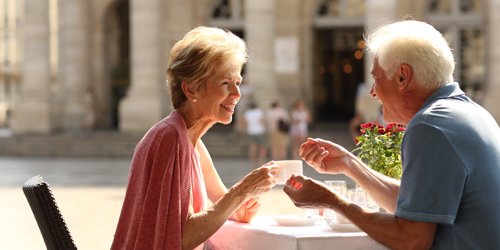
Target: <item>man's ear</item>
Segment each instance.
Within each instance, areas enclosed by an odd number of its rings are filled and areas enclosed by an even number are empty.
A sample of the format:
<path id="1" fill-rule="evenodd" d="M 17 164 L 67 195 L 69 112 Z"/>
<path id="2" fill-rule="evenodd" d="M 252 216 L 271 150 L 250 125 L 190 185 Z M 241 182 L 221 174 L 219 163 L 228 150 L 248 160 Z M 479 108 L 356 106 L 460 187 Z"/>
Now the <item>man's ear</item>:
<path id="1" fill-rule="evenodd" d="M 404 89 L 407 88 L 412 80 L 413 76 L 413 72 L 411 66 L 407 64 L 401 64 L 399 67 L 399 75 L 398 84 L 400 89 Z"/>
<path id="2" fill-rule="evenodd" d="M 185 81 L 182 81 L 181 84 L 181 88 L 183 92 L 187 98 L 187 99 L 192 100 L 196 99 L 196 94 L 194 90 L 189 86 L 188 85 Z"/>

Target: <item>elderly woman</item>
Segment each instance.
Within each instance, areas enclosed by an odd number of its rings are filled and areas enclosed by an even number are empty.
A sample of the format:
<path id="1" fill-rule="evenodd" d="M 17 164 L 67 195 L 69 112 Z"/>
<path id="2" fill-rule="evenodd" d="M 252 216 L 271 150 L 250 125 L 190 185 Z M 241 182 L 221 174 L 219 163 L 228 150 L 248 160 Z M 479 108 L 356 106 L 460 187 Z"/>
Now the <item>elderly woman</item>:
<path id="1" fill-rule="evenodd" d="M 262 193 L 270 190 L 275 183 L 271 176 L 278 170 L 278 166 L 270 163 L 257 168 L 228 190 L 223 184 L 215 168 L 209 153 L 201 138 L 215 123 L 229 124 L 240 97 L 239 86 L 242 80 L 240 73 L 247 58 L 246 45 L 242 40 L 233 34 L 217 28 L 198 27 L 186 34 L 184 38 L 176 43 L 171 50 L 167 71 L 167 80 L 175 110 L 169 115 L 151 128 L 137 145 L 132 161 L 126 195 L 114 239 L 112 249 L 185 249 L 202 248 L 207 239 L 221 227 L 228 218 L 242 222 L 248 222 L 254 217 L 259 206 L 256 198 Z"/>

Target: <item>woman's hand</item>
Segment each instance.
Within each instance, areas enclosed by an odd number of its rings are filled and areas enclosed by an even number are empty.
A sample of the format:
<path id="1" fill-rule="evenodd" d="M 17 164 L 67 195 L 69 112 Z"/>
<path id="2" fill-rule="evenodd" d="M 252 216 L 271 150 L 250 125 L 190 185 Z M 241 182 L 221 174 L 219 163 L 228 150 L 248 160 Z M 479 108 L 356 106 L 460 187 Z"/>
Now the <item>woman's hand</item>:
<path id="1" fill-rule="evenodd" d="M 347 168 L 350 161 L 355 156 L 353 155 L 343 147 L 335 143 L 317 138 L 316 139 L 308 138 L 307 141 L 302 144 L 300 148 L 299 153 L 303 160 L 307 162 L 311 166 L 319 173 L 338 173 L 342 172 Z"/>
<path id="2" fill-rule="evenodd" d="M 256 215 L 257 214 L 260 207 L 260 202 L 259 204 L 258 198 L 250 198 L 249 200 L 244 203 L 236 210 L 231 218 L 233 220 L 240 222 L 247 223 L 251 221 Z"/>
<path id="3" fill-rule="evenodd" d="M 238 195 L 242 195 L 246 197 L 245 202 L 249 199 L 256 197 L 270 190 L 276 183 L 274 176 L 279 172 L 279 166 L 272 162 L 270 162 L 254 170 L 247 175 L 239 182 L 232 187 L 231 191 L 237 192 Z"/>
<path id="4" fill-rule="evenodd" d="M 247 196 L 249 198 L 255 197 L 272 189 L 272 188 L 276 183 L 274 176 L 279 172 L 279 166 L 273 162 L 269 162 L 258 168 L 254 170 L 244 177 L 237 185 Z"/>

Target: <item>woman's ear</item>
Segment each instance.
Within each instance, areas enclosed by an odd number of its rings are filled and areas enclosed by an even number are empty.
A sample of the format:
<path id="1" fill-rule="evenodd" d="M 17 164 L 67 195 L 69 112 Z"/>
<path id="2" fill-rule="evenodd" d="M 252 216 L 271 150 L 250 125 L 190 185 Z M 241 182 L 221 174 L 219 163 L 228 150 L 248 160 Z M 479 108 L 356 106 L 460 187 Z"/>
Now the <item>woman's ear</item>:
<path id="1" fill-rule="evenodd" d="M 189 86 L 188 85 L 185 81 L 182 81 L 181 84 L 181 88 L 183 92 L 184 93 L 188 100 L 193 100 L 193 101 L 197 99 L 195 91 Z"/>

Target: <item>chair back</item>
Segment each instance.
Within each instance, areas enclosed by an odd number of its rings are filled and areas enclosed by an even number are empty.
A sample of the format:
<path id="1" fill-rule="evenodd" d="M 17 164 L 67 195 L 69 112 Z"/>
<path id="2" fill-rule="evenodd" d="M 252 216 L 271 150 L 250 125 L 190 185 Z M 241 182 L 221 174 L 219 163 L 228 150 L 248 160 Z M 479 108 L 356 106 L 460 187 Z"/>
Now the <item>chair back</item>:
<path id="1" fill-rule="evenodd" d="M 33 176 L 24 183 L 22 188 L 36 220 L 43 237 L 47 250 L 68 250 L 77 249 L 65 222 L 61 214 L 54 197 L 48 184 L 44 181 L 42 177 L 38 175 L 39 176 Z"/>

